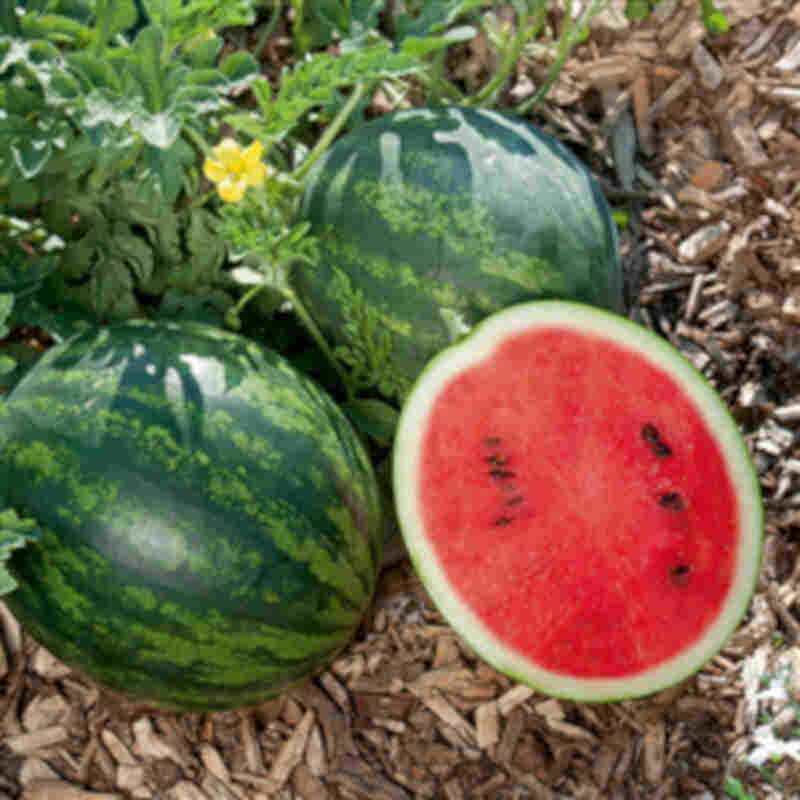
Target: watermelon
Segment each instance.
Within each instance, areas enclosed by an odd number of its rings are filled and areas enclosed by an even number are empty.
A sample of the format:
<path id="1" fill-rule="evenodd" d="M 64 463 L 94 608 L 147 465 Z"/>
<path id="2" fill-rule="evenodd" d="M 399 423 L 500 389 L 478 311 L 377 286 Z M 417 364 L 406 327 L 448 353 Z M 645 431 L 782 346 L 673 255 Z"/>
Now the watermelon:
<path id="1" fill-rule="evenodd" d="M 399 523 L 411 557 L 436 606 L 473 649 L 503 673 L 551 695 L 585 701 L 603 701 L 649 694 L 690 676 L 719 650 L 746 610 L 758 575 L 762 538 L 762 507 L 759 488 L 746 446 L 720 398 L 676 349 L 652 332 L 614 314 L 578 303 L 545 301 L 517 305 L 487 318 L 471 335 L 434 358 L 419 377 L 401 413 L 393 457 L 393 480 Z"/>
<path id="2" fill-rule="evenodd" d="M 133 321 L 104 329 L 88 330 L 49 350 L 15 388 L 0 415 L 0 467 L 7 501 L 22 515 L 35 518 L 43 529 L 42 542 L 14 553 L 8 568 L 20 587 L 6 598 L 9 605 L 31 634 L 58 657 L 112 690 L 170 709 L 201 710 L 252 706 L 321 670 L 352 639 L 373 594 L 382 547 L 379 493 L 368 456 L 343 414 L 323 391 L 274 353 L 242 337 L 204 324 Z"/>
<path id="3" fill-rule="evenodd" d="M 573 299 L 619 312 L 624 304 L 616 229 L 606 201 L 585 166 L 565 147 L 518 116 L 485 109 L 446 106 L 417 108 L 383 115 L 342 137 L 309 172 L 300 212 L 318 238 L 320 257 L 318 265 L 298 264 L 291 277 L 293 291 L 323 333 L 366 386 L 372 382 L 386 397 L 402 399 L 427 361 L 486 316 L 512 304 L 540 298 Z"/>

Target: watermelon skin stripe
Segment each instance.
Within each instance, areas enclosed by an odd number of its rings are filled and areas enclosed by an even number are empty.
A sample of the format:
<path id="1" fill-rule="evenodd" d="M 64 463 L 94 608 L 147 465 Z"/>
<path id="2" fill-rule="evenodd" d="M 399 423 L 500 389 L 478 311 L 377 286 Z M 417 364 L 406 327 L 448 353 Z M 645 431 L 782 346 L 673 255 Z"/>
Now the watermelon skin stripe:
<path id="1" fill-rule="evenodd" d="M 350 641 L 373 593 L 382 545 L 378 492 L 368 457 L 348 422 L 329 397 L 276 355 L 238 336 L 204 327 L 132 323 L 85 334 L 48 352 L 12 393 L 0 424 L 10 504 L 28 510 L 47 530 L 43 546 L 19 553 L 10 566 L 21 587 L 8 598 L 9 605 L 35 637 L 61 658 L 112 688 L 174 708 L 197 709 L 254 704 L 321 668 Z"/>
<path id="2" fill-rule="evenodd" d="M 454 314 L 469 328 L 490 314 L 517 302 L 545 298 L 572 299 L 617 311 L 623 309 L 622 280 L 616 228 L 604 197 L 585 166 L 557 141 L 517 117 L 490 110 L 451 107 L 419 108 L 381 116 L 342 138 L 311 171 L 300 214 L 320 240 L 320 263 L 314 267 L 301 265 L 293 273 L 294 289 L 335 345 L 349 345 L 346 323 L 363 316 L 352 295 L 359 292 L 383 329 L 391 333 L 395 383 L 408 389 L 427 361 L 453 339 L 446 317 Z M 341 275 L 348 277 L 353 293 L 343 289 Z"/>

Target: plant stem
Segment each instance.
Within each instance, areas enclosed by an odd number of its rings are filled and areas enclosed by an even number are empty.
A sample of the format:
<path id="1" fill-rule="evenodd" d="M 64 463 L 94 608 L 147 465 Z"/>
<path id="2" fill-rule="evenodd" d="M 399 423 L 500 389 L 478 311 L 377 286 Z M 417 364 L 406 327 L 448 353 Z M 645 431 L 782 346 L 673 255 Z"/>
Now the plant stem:
<path id="1" fill-rule="evenodd" d="M 337 374 L 345 390 L 348 400 L 354 399 L 355 395 L 350 380 L 313 319 L 294 291 L 289 286 L 281 287 L 281 291 L 286 299 L 291 303 L 293 309 L 306 329 L 325 356 Z"/>
<path id="2" fill-rule="evenodd" d="M 355 86 L 348 100 L 325 130 L 313 149 L 302 163 L 292 174 L 292 178 L 297 181 L 302 181 L 318 158 L 326 151 L 357 105 L 370 88 L 376 84 L 375 80 L 367 83 L 360 83 Z"/>
<path id="3" fill-rule="evenodd" d="M 494 98 L 495 93 L 502 87 L 518 60 L 520 56 L 524 42 L 528 39 L 527 22 L 527 15 L 521 15 L 517 21 L 518 29 L 512 44 L 509 47 L 507 39 L 504 43 L 502 64 L 488 83 L 475 95 L 470 100 L 470 104 L 477 106 L 484 104 L 490 98 Z"/>
<path id="4" fill-rule="evenodd" d="M 544 82 L 532 97 L 515 107 L 514 111 L 519 114 L 526 115 L 530 108 L 540 102 L 547 94 L 560 73 L 573 48 L 574 43 L 573 34 L 576 24 L 572 17 L 572 0 L 565 0 L 564 21 L 561 35 L 558 44 L 557 56 Z M 594 0 L 586 8 L 581 16 L 577 27 L 581 28 L 588 23 L 590 19 L 607 5 L 607 0 Z"/>
<path id="5" fill-rule="evenodd" d="M 275 28 L 279 18 L 281 9 L 281 0 L 274 0 L 273 9 L 270 19 L 262 32 L 254 52 L 255 59 L 260 62 L 262 59 L 263 53 L 267 46 L 269 40 Z"/>

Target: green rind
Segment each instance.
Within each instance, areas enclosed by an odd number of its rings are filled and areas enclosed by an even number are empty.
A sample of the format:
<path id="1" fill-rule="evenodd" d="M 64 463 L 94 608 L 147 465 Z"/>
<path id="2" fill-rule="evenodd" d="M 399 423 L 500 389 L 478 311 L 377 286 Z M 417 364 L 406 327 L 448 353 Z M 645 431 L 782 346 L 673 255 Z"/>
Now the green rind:
<path id="1" fill-rule="evenodd" d="M 2 463 L 9 503 L 35 517 L 45 529 L 44 543 L 16 555 L 9 566 L 21 586 L 7 601 L 33 635 L 57 655 L 112 688 L 175 708 L 198 709 L 252 705 L 322 668 L 352 638 L 374 589 L 382 544 L 378 490 L 367 455 L 343 414 L 327 395 L 274 354 L 241 337 L 203 325 L 130 323 L 110 329 L 85 333 L 49 351 L 12 393 L 1 421 Z"/>
<path id="2" fill-rule="evenodd" d="M 622 273 L 617 251 L 617 233 L 606 202 L 584 165 L 556 140 L 516 117 L 491 110 L 451 107 L 413 109 L 379 117 L 338 141 L 310 174 L 301 212 L 320 241 L 320 264 L 297 266 L 292 278 L 294 290 L 325 333 L 338 346 L 351 347 L 355 337 L 366 338 L 353 322 L 364 319 L 363 303 L 391 335 L 391 380 L 402 397 L 430 357 L 453 342 L 452 317 L 471 327 L 490 314 L 517 302 L 546 298 L 573 299 L 614 310 L 622 309 Z"/>
<path id="3" fill-rule="evenodd" d="M 605 702 L 645 696 L 682 681 L 700 669 L 723 646 L 746 612 L 758 579 L 763 541 L 763 508 L 760 485 L 746 445 L 731 414 L 707 380 L 668 342 L 640 326 L 618 315 L 574 302 L 540 301 L 513 306 L 486 319 L 465 339 L 442 352 L 427 365 L 413 386 L 400 417 L 393 452 L 393 484 L 398 520 L 410 557 L 436 606 L 448 622 L 484 659 L 509 677 L 556 697 L 586 702 Z M 537 667 L 521 655 L 502 645 L 450 588 L 431 547 L 427 544 L 420 514 L 414 477 L 419 474 L 420 451 L 426 428 L 425 420 L 439 391 L 460 372 L 491 356 L 493 349 L 508 336 L 535 325 L 557 325 L 595 333 L 642 354 L 677 380 L 694 400 L 725 456 L 738 497 L 742 539 L 733 587 L 717 622 L 688 652 L 635 678 L 611 679 L 577 679 Z"/>

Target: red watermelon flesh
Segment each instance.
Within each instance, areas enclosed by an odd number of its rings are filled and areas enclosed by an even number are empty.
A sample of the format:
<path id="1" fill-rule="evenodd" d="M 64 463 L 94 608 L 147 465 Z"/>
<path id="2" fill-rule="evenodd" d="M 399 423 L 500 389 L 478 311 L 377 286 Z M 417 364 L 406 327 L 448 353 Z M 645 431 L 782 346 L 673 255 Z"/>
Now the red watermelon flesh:
<path id="1" fill-rule="evenodd" d="M 394 478 L 398 517 L 412 559 L 442 613 L 479 653 L 504 672 L 551 693 L 590 701 L 647 694 L 690 675 L 718 650 L 746 610 L 757 575 L 761 546 L 762 511 L 759 489 L 744 442 L 719 397 L 682 356 L 660 337 L 620 317 L 575 303 L 539 302 L 513 307 L 491 317 L 462 342 L 441 353 L 423 372 L 403 409 L 395 443 Z"/>
<path id="2" fill-rule="evenodd" d="M 738 525 L 735 495 L 721 452 L 695 408 L 675 381 L 631 352 L 589 335 L 561 329 L 543 329 L 518 335 L 503 343 L 490 358 L 455 377 L 441 394 L 430 416 L 424 447 L 421 498 L 428 534 L 450 582 L 478 615 L 503 640 L 546 668 L 583 677 L 621 676 L 647 669 L 688 647 L 716 617 L 731 583 Z M 557 394 L 540 391 L 546 385 L 559 387 Z"/>

